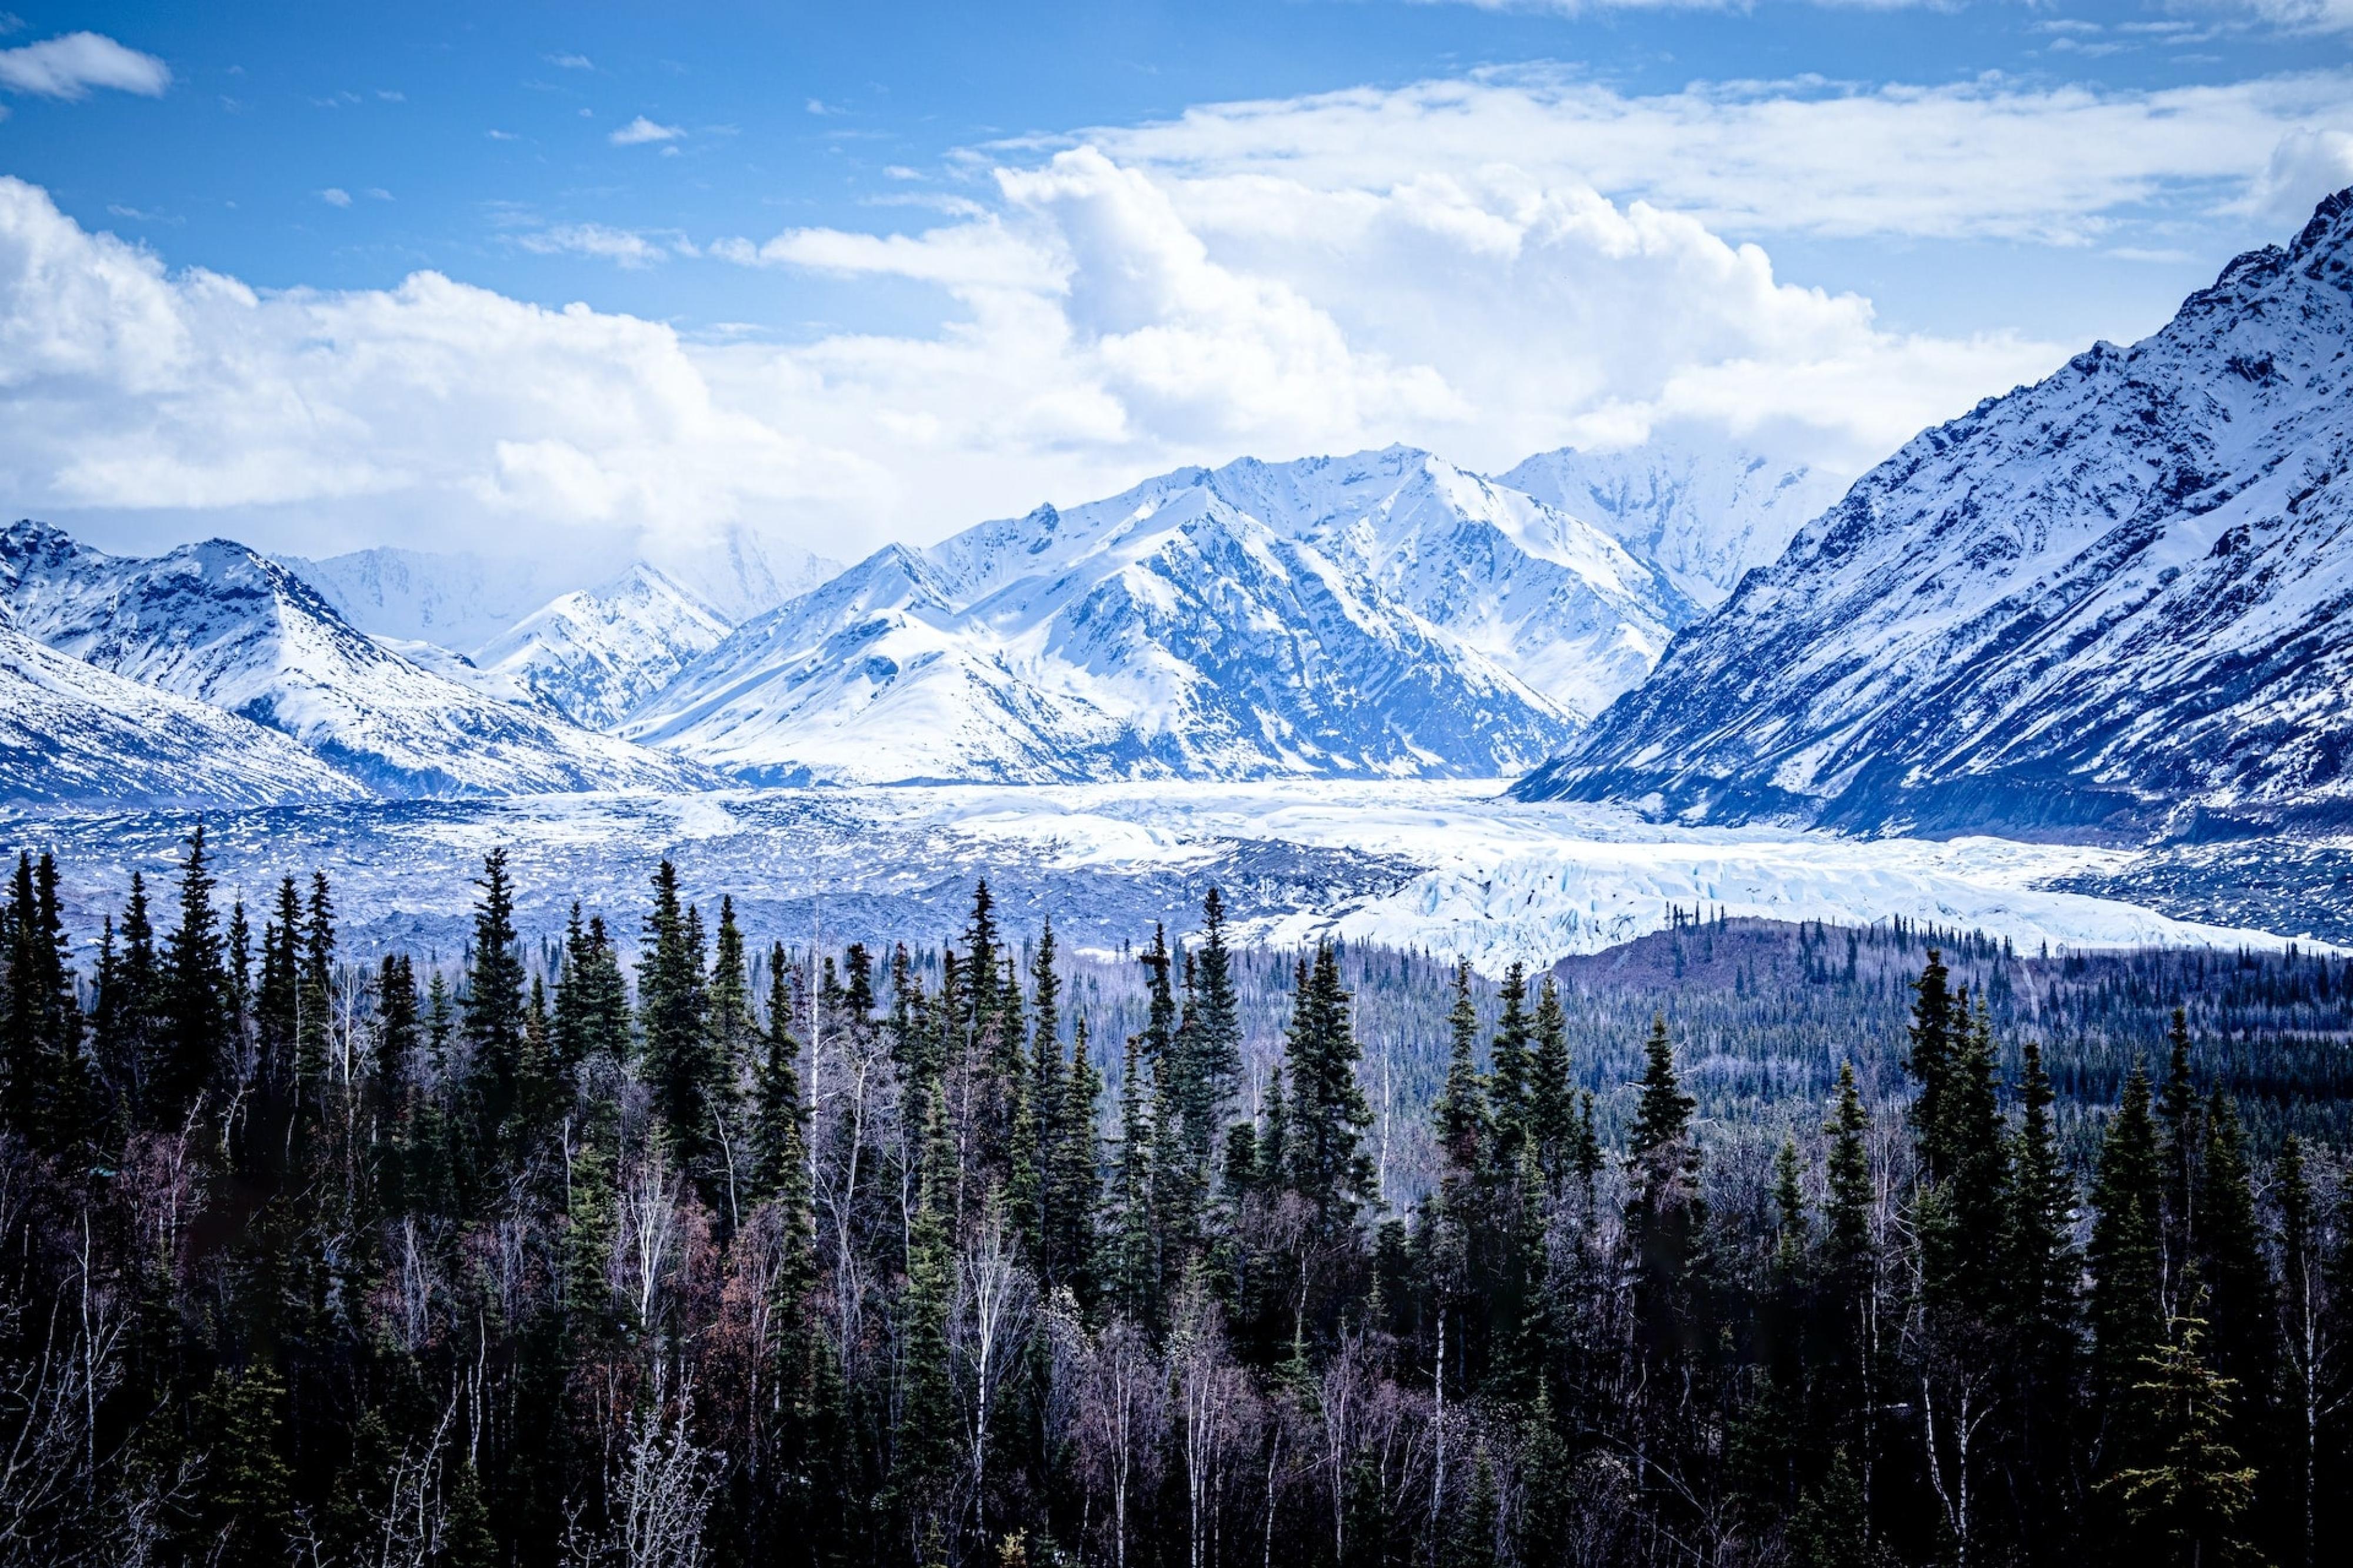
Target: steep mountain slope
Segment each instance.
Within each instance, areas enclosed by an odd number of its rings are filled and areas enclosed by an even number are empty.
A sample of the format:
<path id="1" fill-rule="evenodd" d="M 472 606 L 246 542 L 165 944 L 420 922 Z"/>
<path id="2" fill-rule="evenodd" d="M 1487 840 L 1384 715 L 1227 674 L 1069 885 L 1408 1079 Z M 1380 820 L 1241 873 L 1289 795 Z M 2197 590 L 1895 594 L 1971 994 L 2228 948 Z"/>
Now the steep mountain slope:
<path id="1" fill-rule="evenodd" d="M 1662 809 L 1722 819 L 1783 812 L 1852 826 L 2123 835 L 2184 827 L 2205 813 L 2276 821 L 2353 816 L 2353 190 L 2328 199 L 2291 245 L 2238 257 L 2162 331 L 2128 350 L 2099 343 L 2053 375 L 1920 436 L 1862 480 L 1711 618 L 1680 637 L 1650 681 L 1613 707 L 1576 751 L 1523 783 L 1525 796 L 1654 798 Z"/>
<path id="2" fill-rule="evenodd" d="M 368 792 L 279 733 L 204 704 L 155 690 L 57 652 L 14 627 L 0 609 L 0 803 L 12 805 L 240 806 L 365 798 Z"/>
<path id="3" fill-rule="evenodd" d="M 525 690 L 575 723 L 600 728 L 611 725 L 671 681 L 686 665 L 723 641 L 731 628 L 718 615 L 655 569 L 640 563 L 598 589 L 563 595 L 483 647 L 474 661 L 487 678 Z"/>
<path id="4" fill-rule="evenodd" d="M 1636 554 L 1659 564 L 1681 590 L 1704 607 L 1721 604 L 1748 570 L 1771 563 L 1799 530 L 1839 499 L 1845 483 L 1816 468 L 1740 449 L 1698 449 L 1655 444 L 1624 450 L 1588 453 L 1567 447 L 1529 458 L 1502 476 L 1502 482 L 1604 529 Z"/>
<path id="5" fill-rule="evenodd" d="M 696 766 L 478 694 L 406 660 L 345 623 L 320 595 L 286 568 L 227 540 L 187 545 L 153 559 L 116 558 L 88 548 L 54 528 L 25 521 L 0 533 L 0 592 L 20 628 L 57 650 L 152 687 L 211 704 L 290 735 L 343 772 L 384 794 L 436 795 L 548 792 L 604 788 L 692 788 L 709 778 Z"/>
<path id="6" fill-rule="evenodd" d="M 984 523 L 925 552 L 888 547 L 815 592 L 744 626 L 622 725 L 623 732 L 754 777 L 886 780 L 972 777 L 1012 780 L 1335 773 L 1490 775 L 1516 771 L 1640 677 L 1691 608 L 1678 593 L 1599 531 L 1417 452 L 1398 448 L 1344 459 L 1176 471 L 1100 503 Z"/>

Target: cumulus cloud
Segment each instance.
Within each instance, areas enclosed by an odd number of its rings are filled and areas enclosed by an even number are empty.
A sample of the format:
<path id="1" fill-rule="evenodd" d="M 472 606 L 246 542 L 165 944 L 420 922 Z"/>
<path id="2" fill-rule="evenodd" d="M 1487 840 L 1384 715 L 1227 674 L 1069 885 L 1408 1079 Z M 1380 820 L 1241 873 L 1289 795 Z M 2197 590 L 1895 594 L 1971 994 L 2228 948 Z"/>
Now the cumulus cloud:
<path id="1" fill-rule="evenodd" d="M 171 73 L 161 58 L 129 48 L 106 36 L 83 30 L 0 52 L 0 85 L 18 91 L 67 100 L 83 99 L 92 88 L 108 88 L 149 96 L 160 96 L 171 83 Z"/>
<path id="2" fill-rule="evenodd" d="M 2241 210 L 2276 225 L 2288 225 L 2307 216 L 2317 197 L 2353 184 L 2353 132 L 2301 128 L 2283 135 L 2258 179 L 2239 205 Z"/>
<path id="3" fill-rule="evenodd" d="M 625 125 L 610 133 L 607 140 L 615 146 L 627 146 L 672 142 L 686 135 L 682 128 L 659 123 L 641 114 Z"/>
<path id="4" fill-rule="evenodd" d="M 1187 211 L 1210 223 L 1224 179 L 1264 175 L 1322 190 L 1385 189 L 1431 173 L 1471 178 L 1501 163 L 1542 184 L 1585 183 L 1616 198 L 1642 198 L 1735 234 L 2011 239 L 2060 244 L 2091 244 L 2149 206 L 2226 205 L 2247 188 L 2283 136 L 2297 129 L 2353 131 L 2353 73 L 2338 70 L 2148 91 L 2110 91 L 2077 85 L 2031 88 L 1997 76 L 1947 86 L 1862 88 L 1822 81 L 1699 83 L 1670 94 L 1630 96 L 1556 68 L 1512 68 L 1405 86 L 1198 107 L 1170 121 L 1085 133 L 1112 157 L 1181 182 L 1198 195 Z"/>
<path id="5" fill-rule="evenodd" d="M 319 192 L 321 199 L 328 205 L 341 208 L 346 208 L 352 205 L 353 198 L 347 191 L 337 187 L 329 187 Z"/>
<path id="6" fill-rule="evenodd" d="M 19 512 L 191 513 L 174 532 L 231 531 L 275 547 L 327 547 L 309 528 L 331 519 L 341 542 L 384 537 L 445 547 L 494 532 L 518 549 L 688 536 L 737 522 L 774 530 L 837 554 L 892 537 L 929 539 L 980 517 L 1095 496 L 1177 462 L 1345 450 L 1405 438 L 1491 468 L 1561 441 L 1631 441 L 1662 420 L 1772 430 L 1815 455 L 1867 460 L 1934 419 L 2058 362 L 2061 349 L 1998 336 L 1954 341 L 1884 331 L 1864 300 L 1788 284 L 1757 247 L 1730 245 L 1693 218 L 1500 173 L 1480 183 L 1436 177 L 1388 191 L 1331 192 L 1253 175 L 1220 235 L 1209 235 L 1169 181 L 1087 146 L 995 174 L 996 202 L 926 231 L 896 237 L 806 228 L 727 250 L 752 264 L 920 282 L 938 289 L 946 315 L 935 331 L 837 334 L 803 343 L 690 340 L 667 325 L 574 306 L 552 311 L 426 272 L 386 290 L 263 292 L 79 226 L 34 185 L 0 179 L 0 485 Z M 522 245 L 650 260 L 659 238 L 580 225 L 517 237 Z"/>

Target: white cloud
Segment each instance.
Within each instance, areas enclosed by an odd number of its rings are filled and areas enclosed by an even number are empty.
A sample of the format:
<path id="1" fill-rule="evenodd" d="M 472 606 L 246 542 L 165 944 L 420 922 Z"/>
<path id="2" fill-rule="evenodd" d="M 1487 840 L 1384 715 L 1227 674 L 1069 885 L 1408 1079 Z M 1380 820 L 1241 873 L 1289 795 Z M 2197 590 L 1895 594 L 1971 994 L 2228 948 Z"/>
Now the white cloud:
<path id="1" fill-rule="evenodd" d="M 609 134 L 608 141 L 617 147 L 670 142 L 685 136 L 685 132 L 680 127 L 659 124 L 641 114 Z"/>
<path id="2" fill-rule="evenodd" d="M 37 186 L 0 180 L 0 491 L 17 510 L 193 512 L 182 531 L 242 531 L 269 545 L 318 545 L 277 531 L 325 517 L 351 534 L 437 544 L 497 535 L 521 550 L 755 523 L 838 555 L 892 537 L 929 539 L 982 517 L 1097 496 L 1179 462 L 1348 450 L 1401 438 L 1490 469 L 1558 443 L 1632 443 L 1656 428 L 1741 433 L 1797 456 L 1857 468 L 1930 423 L 2051 368 L 2074 347 L 1999 331 L 1892 331 L 1863 297 L 1793 284 L 1742 234 L 1994 235 L 2151 255 L 2186 239 L 2129 215 L 2163 203 L 2285 233 L 2325 181 L 2353 177 L 2353 129 L 2338 121 L 2346 79 L 2318 73 L 2234 87 L 2126 96 L 1978 82 L 1944 89 L 1744 85 L 1629 99 L 1555 72 L 1208 109 L 1052 151 L 1008 150 L 923 227 L 896 234 L 807 227 L 702 248 L 727 261 L 888 287 L 892 319 L 908 321 L 908 283 L 933 291 L 932 322 L 783 343 L 718 331 L 706 339 L 580 305 L 550 311 L 425 272 L 386 290 L 262 292 L 77 226 Z M 641 267 L 697 252 L 682 236 L 581 223 L 514 232 L 516 247 Z"/>
<path id="3" fill-rule="evenodd" d="M 1187 208 L 1208 220 L 1222 178 L 1263 174 L 1323 190 L 1383 189 L 1430 173 L 1472 178 L 1499 163 L 1543 184 L 1584 183 L 1615 198 L 1643 197 L 1736 234 L 2014 239 L 2086 244 L 2151 205 L 2185 204 L 2193 211 L 2233 199 L 2257 177 L 2281 137 L 2298 129 L 2353 131 L 2353 72 L 2318 71 L 2227 84 L 2136 92 L 2025 86 L 1996 76 L 1944 87 L 1889 86 L 1870 89 L 1818 81 L 1697 84 L 1674 93 L 1631 98 L 1559 68 L 1511 68 L 1402 87 L 1198 107 L 1168 122 L 1087 132 L 1111 156 L 1181 181 L 1199 197 Z"/>
<path id="4" fill-rule="evenodd" d="M 151 252 L 78 227 L 37 186 L 0 179 L 0 488 L 21 512 L 191 512 L 175 532 L 229 531 L 277 547 L 324 547 L 295 521 L 331 518 L 341 535 L 448 545 L 495 533 L 515 550 L 688 533 L 735 521 L 774 528 L 836 555 L 894 537 L 931 539 L 980 517 L 1095 496 L 1182 461 L 1344 450 L 1407 438 L 1489 468 L 1563 440 L 1629 440 L 1662 420 L 1771 430 L 1800 449 L 1857 462 L 2060 358 L 2059 349 L 1998 337 L 1946 341 L 1881 331 L 1866 301 L 1782 283 L 1757 247 L 1729 246 L 1694 220 L 1521 179 L 1336 194 L 1264 182 L 1218 237 L 1191 221 L 1170 184 L 1090 148 L 998 174 L 993 209 L 900 237 L 802 229 L 729 251 L 736 259 L 935 285 L 952 314 L 933 332 L 833 335 L 803 344 L 686 340 L 667 325 L 574 307 L 551 311 L 423 272 L 390 290 L 263 292 L 201 269 L 171 274 Z M 516 241 L 643 263 L 662 248 L 659 237 L 576 225 Z"/>
<path id="5" fill-rule="evenodd" d="M 319 192 L 322 200 L 331 205 L 343 209 L 352 205 L 353 198 L 345 190 L 335 187 L 329 187 Z"/>
<path id="6" fill-rule="evenodd" d="M 547 62 L 563 69 L 594 70 L 593 62 L 589 58 L 578 53 L 561 53 L 545 57 Z"/>
<path id="7" fill-rule="evenodd" d="M 2353 0 L 2220 0 L 2221 8 L 2244 11 L 2278 30 L 2298 34 L 2317 34 L 2353 31 Z"/>
<path id="8" fill-rule="evenodd" d="M 2297 129 L 2282 137 L 2259 178 L 2240 205 L 2242 211 L 2277 226 L 2292 225 L 2308 216 L 2318 197 L 2353 184 L 2353 132 Z"/>
<path id="9" fill-rule="evenodd" d="M 69 100 L 81 99 L 93 88 L 109 88 L 148 96 L 160 96 L 171 83 L 171 71 L 160 58 L 129 48 L 101 34 L 81 31 L 0 52 L 0 85 L 20 91 Z"/>
<path id="10" fill-rule="evenodd" d="M 625 268 L 644 268 L 674 255 L 696 255 L 695 247 L 677 237 L 662 242 L 638 232 L 591 223 L 559 226 L 515 237 L 515 243 L 535 254 L 577 254 L 613 261 Z"/>

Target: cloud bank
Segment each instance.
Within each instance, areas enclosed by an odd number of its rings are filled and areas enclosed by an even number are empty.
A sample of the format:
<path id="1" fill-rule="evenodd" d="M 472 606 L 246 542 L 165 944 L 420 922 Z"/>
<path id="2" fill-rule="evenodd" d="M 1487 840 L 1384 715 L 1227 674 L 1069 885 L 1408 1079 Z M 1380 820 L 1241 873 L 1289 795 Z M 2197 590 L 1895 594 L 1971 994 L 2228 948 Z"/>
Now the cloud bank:
<path id="1" fill-rule="evenodd" d="M 2000 331 L 1892 331 L 1864 297 L 1793 283 L 1766 248 L 1781 237 L 1871 236 L 2117 248 L 2158 211 L 2221 229 L 2284 230 L 2323 188 L 2353 175 L 2346 78 L 2319 72 L 2221 88 L 2123 96 L 1980 82 L 1935 89 L 1744 83 L 1630 100 L 1556 71 L 1511 71 L 1400 89 L 1200 109 L 1170 121 L 992 151 L 946 172 L 965 191 L 925 227 L 890 233 L 821 226 L 714 239 L 577 222 L 507 240 L 628 267 L 740 265 L 936 301 L 934 322 L 778 342 L 570 306 L 545 310 L 427 270 L 385 289 L 261 291 L 79 226 L 35 185 L 0 180 L 0 493 L 10 511 L 90 516 L 314 551 L 374 541 L 542 550 L 759 526 L 835 556 L 1056 501 L 1092 499 L 1176 463 L 1342 451 L 1403 439 L 1492 469 L 1558 444 L 1629 445 L 1660 429 L 1744 437 L 1832 467 L 1859 469 L 1926 425 L 2045 372 L 2078 346 Z M 671 138 L 643 117 L 615 136 L 628 145 Z"/>

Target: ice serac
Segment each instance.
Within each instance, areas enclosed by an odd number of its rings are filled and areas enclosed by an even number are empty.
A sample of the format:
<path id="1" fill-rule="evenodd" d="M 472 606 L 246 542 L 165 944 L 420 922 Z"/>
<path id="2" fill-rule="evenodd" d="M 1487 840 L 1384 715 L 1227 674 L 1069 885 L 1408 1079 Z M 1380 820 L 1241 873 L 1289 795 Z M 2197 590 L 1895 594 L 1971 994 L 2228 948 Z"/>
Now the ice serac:
<path id="1" fill-rule="evenodd" d="M 890 546 L 804 597 L 744 625 L 622 724 L 619 731 L 760 781 L 1077 780 L 1130 777 L 1496 776 L 1523 770 L 1641 677 L 1693 607 L 1670 584 L 1594 528 L 1417 451 L 1397 448 L 1346 458 L 1180 469 L 1103 501 L 984 523 L 924 552 Z"/>
<path id="2" fill-rule="evenodd" d="M 652 567 L 639 564 L 596 589 L 562 595 L 484 647 L 474 661 L 487 678 L 516 687 L 575 723 L 598 728 L 608 727 L 673 680 L 685 666 L 725 639 L 731 626 L 715 611 Z"/>
<path id="3" fill-rule="evenodd" d="M 2345 821 L 2353 811 L 2353 202 L 2350 190 L 2327 199 L 2291 244 L 2239 256 L 2160 331 L 2128 349 L 2098 343 L 2052 375 L 1922 434 L 1870 474 L 1707 620 L 1679 637 L 1650 680 L 1613 706 L 1577 748 L 1522 783 L 1524 796 L 1649 800 L 1656 810 L 1720 820 L 1782 814 L 1852 827 L 2133 837 L 2242 821 L 2259 826 Z"/>
<path id="4" fill-rule="evenodd" d="M 433 673 L 353 628 L 315 591 L 286 567 L 232 542 L 215 539 L 148 559 L 113 557 L 89 548 L 50 526 L 24 521 L 0 533 L 0 591 L 18 628 L 59 652 L 159 690 L 204 702 L 281 732 L 379 794 L 428 796 L 542 793 L 617 788 L 694 788 L 711 782 L 703 768 L 481 694 Z"/>
<path id="5" fill-rule="evenodd" d="M 369 792 L 280 734 L 205 704 L 153 689 L 53 650 L 9 625 L 0 610 L 0 806 L 236 807 L 363 799 Z"/>
<path id="6" fill-rule="evenodd" d="M 1845 481 L 1821 469 L 1735 447 L 1686 447 L 1664 438 L 1636 447 L 1592 452 L 1566 447 L 1531 457 L 1502 476 L 1502 482 L 1605 530 L 1633 552 L 1658 564 L 1694 601 L 1711 608 L 1729 595 L 1747 571 L 1771 563 L 1802 526 L 1838 500 Z"/>

